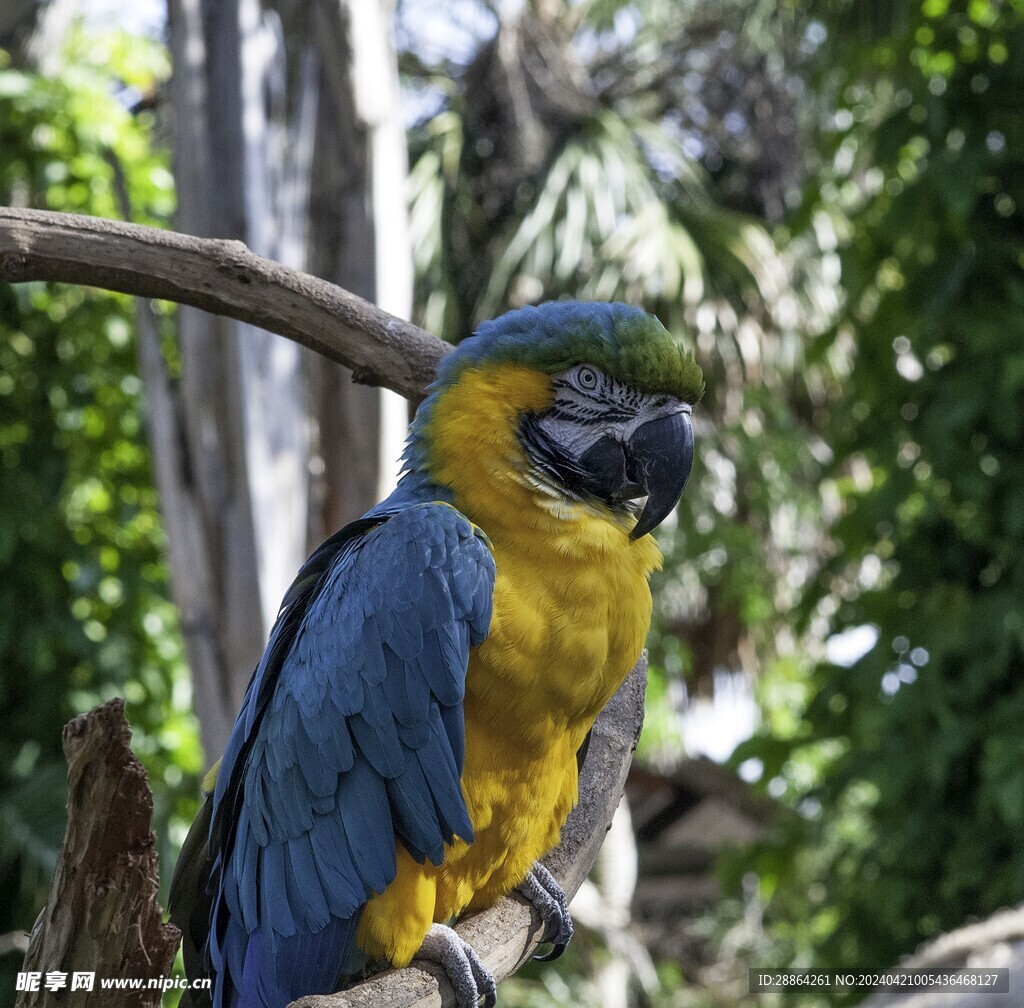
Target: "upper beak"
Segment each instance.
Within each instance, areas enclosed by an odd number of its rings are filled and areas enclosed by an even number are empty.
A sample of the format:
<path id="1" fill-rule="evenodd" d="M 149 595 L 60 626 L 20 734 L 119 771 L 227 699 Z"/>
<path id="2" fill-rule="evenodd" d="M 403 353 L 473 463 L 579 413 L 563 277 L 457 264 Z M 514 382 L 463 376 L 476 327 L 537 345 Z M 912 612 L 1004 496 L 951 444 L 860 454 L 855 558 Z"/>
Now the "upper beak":
<path id="1" fill-rule="evenodd" d="M 635 540 L 650 532 L 661 523 L 676 506 L 686 486 L 692 467 L 694 451 L 694 439 L 688 410 L 673 413 L 648 422 L 637 429 L 627 443 L 627 455 L 636 471 L 637 481 L 647 493 L 647 501 L 629 537 Z"/>
<path id="2" fill-rule="evenodd" d="M 580 460 L 588 488 L 606 500 L 622 502 L 647 495 L 647 501 L 630 536 L 634 541 L 652 530 L 672 511 L 685 489 L 692 466 L 694 445 L 688 406 L 650 421 L 637 428 L 625 443 L 612 435 L 604 436 L 588 450 Z"/>

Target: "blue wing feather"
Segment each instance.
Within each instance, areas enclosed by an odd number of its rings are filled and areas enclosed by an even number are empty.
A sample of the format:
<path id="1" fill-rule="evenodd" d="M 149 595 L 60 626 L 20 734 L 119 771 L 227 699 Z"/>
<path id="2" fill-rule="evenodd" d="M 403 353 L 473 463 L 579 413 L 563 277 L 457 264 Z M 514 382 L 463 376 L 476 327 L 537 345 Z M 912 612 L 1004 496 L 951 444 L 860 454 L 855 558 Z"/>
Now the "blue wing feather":
<path id="1" fill-rule="evenodd" d="M 251 680 L 214 789 L 210 839 L 213 898 L 208 946 L 215 1008 L 278 1008 L 302 994 L 330 992 L 350 955 L 362 905 L 395 877 L 397 843 L 402 843 L 413 857 L 441 864 L 445 843 L 473 837 L 460 783 L 464 749 L 463 696 L 470 647 L 484 640 L 490 620 L 495 567 L 483 535 L 452 507 L 435 502 L 364 520 L 328 541 L 309 559 L 286 598 L 266 651 Z"/>

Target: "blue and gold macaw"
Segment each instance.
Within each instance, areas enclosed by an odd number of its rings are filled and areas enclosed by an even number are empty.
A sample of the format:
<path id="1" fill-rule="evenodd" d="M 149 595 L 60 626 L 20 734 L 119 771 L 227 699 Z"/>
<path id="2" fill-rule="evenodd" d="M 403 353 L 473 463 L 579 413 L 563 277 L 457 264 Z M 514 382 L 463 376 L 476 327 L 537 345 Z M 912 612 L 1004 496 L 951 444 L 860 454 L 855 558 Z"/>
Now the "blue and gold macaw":
<path id="1" fill-rule="evenodd" d="M 640 656 L 652 612 L 648 578 L 661 559 L 650 533 L 673 509 L 687 482 L 694 452 L 689 413 L 703 390 L 700 370 L 655 318 L 625 305 L 563 302 L 520 309 L 483 325 L 444 359 L 412 426 L 400 485 L 386 501 L 330 538 L 311 555 L 288 592 L 262 659 L 254 672 L 211 792 L 187 839 L 172 882 L 171 917 L 182 929 L 187 972 L 212 978 L 213 1008 L 280 1008 L 301 995 L 331 992 L 362 956 L 404 966 L 416 955 L 442 962 L 466 1008 L 482 995 L 493 1004 L 494 983 L 474 952 L 446 924 L 466 911 L 486 908 L 517 887 L 540 909 L 558 950 L 572 933 L 564 896 L 537 860 L 553 847 L 577 796 L 578 756 L 595 718 Z"/>

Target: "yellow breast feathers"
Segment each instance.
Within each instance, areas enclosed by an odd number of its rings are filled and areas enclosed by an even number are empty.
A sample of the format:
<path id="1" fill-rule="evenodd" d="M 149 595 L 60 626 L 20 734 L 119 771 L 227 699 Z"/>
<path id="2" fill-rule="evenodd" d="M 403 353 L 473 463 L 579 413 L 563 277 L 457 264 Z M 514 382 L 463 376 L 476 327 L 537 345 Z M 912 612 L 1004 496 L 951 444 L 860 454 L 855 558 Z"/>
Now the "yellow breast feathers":
<path id="1" fill-rule="evenodd" d="M 411 959 L 431 921 L 446 921 L 467 907 L 487 907 L 518 884 L 536 860 L 557 843 L 559 831 L 577 798 L 577 752 L 598 713 L 639 657 L 652 615 L 648 578 L 662 558 L 651 537 L 629 540 L 633 520 L 559 497 L 532 478 L 516 432 L 522 412 L 543 410 L 552 400 L 550 378 L 525 366 L 509 363 L 467 371 L 444 395 L 426 432 L 430 440 L 431 478 L 453 490 L 455 506 L 486 532 L 492 543 L 497 573 L 489 638 L 471 654 L 466 685 L 466 758 L 461 782 L 476 836 L 473 845 L 455 844 L 440 868 L 417 864 L 400 848 L 398 877 L 383 895 L 372 900 L 364 912 L 359 937 L 361 948 L 401 965 Z"/>

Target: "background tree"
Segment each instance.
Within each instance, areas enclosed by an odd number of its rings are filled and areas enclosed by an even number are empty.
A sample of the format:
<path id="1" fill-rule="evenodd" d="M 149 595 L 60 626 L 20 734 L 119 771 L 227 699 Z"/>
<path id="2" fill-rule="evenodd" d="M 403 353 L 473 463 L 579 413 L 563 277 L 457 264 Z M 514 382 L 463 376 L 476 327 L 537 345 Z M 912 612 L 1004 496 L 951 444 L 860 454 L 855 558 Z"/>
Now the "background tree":
<path id="1" fill-rule="evenodd" d="M 404 206 L 394 195 L 403 189 L 405 157 L 388 2 L 261 3 L 256 0 L 170 0 L 169 18 L 172 64 L 173 140 L 179 199 L 176 226 L 199 236 L 243 240 L 253 251 L 332 280 L 400 315 L 407 315 L 411 281 Z M 379 498 L 383 456 L 391 472 L 405 433 L 405 404 L 376 390 L 356 388 L 342 370 L 269 333 L 183 307 L 179 314 L 181 381 L 165 409 L 152 417 L 155 438 L 166 444 L 180 438 L 180 465 L 160 452 L 158 474 L 169 530 L 169 556 L 209 762 L 223 750 L 239 703 L 287 585 L 310 549 L 335 529 L 363 512 Z M 383 451 L 378 443 L 382 422 L 392 431 Z M 144 376 L 151 385 L 165 381 L 157 367 Z"/>
<path id="2" fill-rule="evenodd" d="M 1024 898 L 1024 855 L 1018 839 L 1024 815 L 1024 747 L 1018 730 L 1024 711 L 1021 545 L 1024 528 L 1024 484 L 1018 456 L 1024 433 L 1024 208 L 1024 111 L 1014 97 L 1024 86 L 1024 4 L 926 2 L 888 7 L 867 21 L 853 5 L 837 4 L 823 11 L 829 37 L 819 85 L 832 119 L 821 178 L 806 198 L 842 220 L 845 301 L 834 325 L 818 345 L 821 354 L 852 338 L 857 352 L 827 429 L 837 460 L 822 488 L 839 500 L 843 514 L 833 528 L 832 557 L 806 594 L 805 618 L 826 617 L 832 630 L 874 626 L 878 643 L 851 665 L 819 664 L 807 684 L 809 701 L 785 733 L 785 746 L 766 738 L 744 752 L 766 755 L 766 774 L 806 815 L 760 865 L 777 921 L 807 914 L 796 945 L 821 963 L 888 962 L 934 934 Z"/>

